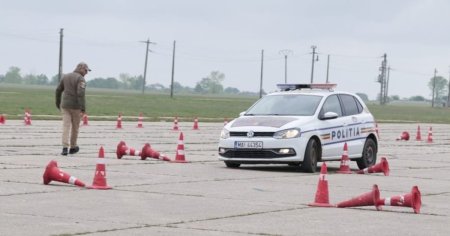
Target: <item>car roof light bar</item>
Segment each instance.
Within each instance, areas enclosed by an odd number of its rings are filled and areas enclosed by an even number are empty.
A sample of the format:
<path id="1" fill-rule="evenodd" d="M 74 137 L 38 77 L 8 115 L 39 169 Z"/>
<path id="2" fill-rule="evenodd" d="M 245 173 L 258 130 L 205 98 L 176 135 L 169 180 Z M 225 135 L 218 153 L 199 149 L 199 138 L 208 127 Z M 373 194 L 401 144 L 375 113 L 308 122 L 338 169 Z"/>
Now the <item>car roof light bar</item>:
<path id="1" fill-rule="evenodd" d="M 332 90 L 338 85 L 336 84 L 331 84 L 327 83 L 325 84 L 277 84 L 277 86 L 280 90 L 285 91 L 295 90 L 300 89 L 307 89 L 305 88 L 312 89 L 317 89 Z"/>

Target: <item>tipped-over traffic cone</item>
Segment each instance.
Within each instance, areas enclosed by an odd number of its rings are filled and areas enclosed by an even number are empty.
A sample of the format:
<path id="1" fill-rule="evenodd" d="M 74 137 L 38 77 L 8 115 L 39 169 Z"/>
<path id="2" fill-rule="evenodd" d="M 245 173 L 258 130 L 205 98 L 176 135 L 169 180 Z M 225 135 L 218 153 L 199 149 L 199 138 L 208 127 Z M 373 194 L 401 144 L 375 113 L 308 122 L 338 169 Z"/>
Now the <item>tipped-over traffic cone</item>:
<path id="1" fill-rule="evenodd" d="M 137 128 L 143 128 L 143 120 L 142 111 L 139 115 L 138 119 L 138 123 Z"/>
<path id="2" fill-rule="evenodd" d="M 382 157 L 380 163 L 356 172 L 358 174 L 363 174 L 376 173 L 383 172 L 385 176 L 388 176 L 390 171 L 388 162 L 386 158 L 384 157 Z"/>
<path id="3" fill-rule="evenodd" d="M 180 163 L 186 163 L 187 161 L 185 160 L 184 143 L 184 139 L 183 132 L 180 132 L 178 143 L 177 147 L 175 160 L 171 161 L 173 162 Z"/>
<path id="4" fill-rule="evenodd" d="M 145 143 L 141 150 L 140 154 L 141 160 L 145 160 L 147 159 L 145 158 L 152 157 L 152 152 L 151 145 L 149 143 Z"/>
<path id="5" fill-rule="evenodd" d="M 348 156 L 348 150 L 347 143 L 345 142 L 343 150 L 343 154 L 341 158 L 340 167 L 340 169 L 336 172 L 339 173 L 346 174 L 350 174 L 352 173 L 349 166 L 350 160 Z"/>
<path id="6" fill-rule="evenodd" d="M 193 126 L 193 130 L 198 130 L 199 128 L 198 123 L 198 119 L 199 118 L 195 117 Z"/>
<path id="7" fill-rule="evenodd" d="M 178 117 L 175 117 L 174 120 L 173 130 L 179 130 L 178 123 Z"/>
<path id="8" fill-rule="evenodd" d="M 79 180 L 75 177 L 62 171 L 58 168 L 57 163 L 57 162 L 53 160 L 49 162 L 43 175 L 43 182 L 46 186 L 47 185 L 52 181 L 56 181 L 60 182 L 67 183 L 81 187 L 85 187 L 85 184 L 81 181 Z"/>
<path id="9" fill-rule="evenodd" d="M 432 127 L 430 127 L 428 132 L 428 136 L 427 141 L 428 143 L 432 143 L 433 142 L 432 133 Z"/>
<path id="10" fill-rule="evenodd" d="M 417 186 L 413 186 L 411 192 L 407 194 L 396 196 L 391 197 L 379 200 L 378 203 L 380 205 L 393 206 L 412 207 L 415 213 L 418 214 L 420 213 L 421 203 L 421 194 Z"/>
<path id="11" fill-rule="evenodd" d="M 94 177 L 92 186 L 88 186 L 87 188 L 92 189 L 98 189 L 103 190 L 110 189 L 113 187 L 108 186 L 106 182 L 106 172 L 104 155 L 104 151 L 103 147 L 100 147 L 97 161 L 95 175 Z"/>
<path id="12" fill-rule="evenodd" d="M 342 208 L 347 207 L 366 206 L 370 206 L 374 205 L 375 206 L 377 210 L 381 210 L 380 204 L 379 203 L 380 197 L 380 193 L 377 185 L 375 184 L 373 187 L 371 192 L 368 192 L 361 195 L 353 198 L 349 200 L 341 202 L 337 204 L 337 207 Z"/>
<path id="13" fill-rule="evenodd" d="M 315 202 L 308 204 L 309 206 L 324 207 L 334 207 L 333 205 L 329 203 L 328 184 L 327 177 L 327 167 L 325 162 L 324 161 L 321 167 L 321 171 L 319 176 L 319 180 L 316 192 L 315 198 Z"/>
<path id="14" fill-rule="evenodd" d="M 117 120 L 116 129 L 121 129 L 122 127 L 122 113 L 119 113 Z"/>
<path id="15" fill-rule="evenodd" d="M 407 131 L 403 131 L 401 135 L 395 140 L 399 141 L 397 140 L 403 140 L 408 141 L 410 137 L 408 132 Z"/>
<path id="16" fill-rule="evenodd" d="M 420 125 L 418 125 L 417 130 L 416 137 L 416 141 L 421 141 L 421 136 Z"/>
<path id="17" fill-rule="evenodd" d="M 24 115 L 24 124 L 27 125 L 31 125 L 31 113 L 28 108 L 27 110 L 26 108 Z"/>
<path id="18" fill-rule="evenodd" d="M 124 141 L 120 141 L 116 149 L 116 155 L 118 159 L 121 159 L 124 155 L 135 156 L 140 156 L 141 158 L 141 160 L 145 160 L 146 158 L 151 156 L 151 147 L 149 143 L 146 143 L 141 150 L 142 151 L 135 151 L 137 150 L 131 147 L 128 147 Z"/>
<path id="19" fill-rule="evenodd" d="M 83 116 L 82 120 L 83 118 L 83 123 L 81 123 L 85 126 L 89 125 L 88 124 L 88 117 L 86 113 L 85 114 L 84 112 Z"/>
<path id="20" fill-rule="evenodd" d="M 0 124 L 5 124 L 5 118 L 3 114 L 0 114 Z"/>

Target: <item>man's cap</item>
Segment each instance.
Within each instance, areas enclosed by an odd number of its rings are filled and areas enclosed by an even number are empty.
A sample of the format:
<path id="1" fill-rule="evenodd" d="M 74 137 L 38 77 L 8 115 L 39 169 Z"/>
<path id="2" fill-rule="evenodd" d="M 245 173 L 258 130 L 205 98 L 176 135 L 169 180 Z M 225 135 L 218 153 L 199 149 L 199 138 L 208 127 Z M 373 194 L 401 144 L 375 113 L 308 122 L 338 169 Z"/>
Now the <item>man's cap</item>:
<path id="1" fill-rule="evenodd" d="M 87 71 L 91 71 L 91 70 L 85 62 L 80 62 L 77 66 L 75 70 L 77 70 L 86 69 Z"/>

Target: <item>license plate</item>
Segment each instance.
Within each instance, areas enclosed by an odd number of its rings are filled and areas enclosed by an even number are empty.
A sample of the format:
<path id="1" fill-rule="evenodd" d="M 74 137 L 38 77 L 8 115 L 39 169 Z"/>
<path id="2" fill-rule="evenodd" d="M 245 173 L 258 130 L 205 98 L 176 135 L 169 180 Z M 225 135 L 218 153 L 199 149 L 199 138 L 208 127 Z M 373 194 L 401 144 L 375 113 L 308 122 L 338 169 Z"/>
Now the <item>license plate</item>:
<path id="1" fill-rule="evenodd" d="M 235 141 L 234 146 L 238 149 L 262 149 L 263 147 L 263 142 L 261 141 Z"/>

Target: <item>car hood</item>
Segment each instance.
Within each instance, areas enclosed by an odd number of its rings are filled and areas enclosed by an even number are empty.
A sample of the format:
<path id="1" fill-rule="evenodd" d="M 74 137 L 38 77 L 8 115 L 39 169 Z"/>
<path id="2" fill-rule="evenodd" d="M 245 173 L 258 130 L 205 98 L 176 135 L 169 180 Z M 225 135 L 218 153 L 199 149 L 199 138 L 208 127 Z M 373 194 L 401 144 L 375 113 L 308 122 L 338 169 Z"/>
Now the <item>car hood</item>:
<path id="1" fill-rule="evenodd" d="M 292 126 L 294 126 L 296 126 L 304 122 L 311 120 L 311 117 L 307 117 L 279 116 L 243 116 L 236 119 L 230 124 L 230 128 L 245 127 L 252 126 L 265 127 L 280 128 L 284 126 L 291 126 L 292 125 L 287 125 L 293 122 Z"/>

